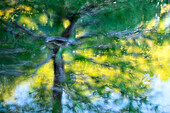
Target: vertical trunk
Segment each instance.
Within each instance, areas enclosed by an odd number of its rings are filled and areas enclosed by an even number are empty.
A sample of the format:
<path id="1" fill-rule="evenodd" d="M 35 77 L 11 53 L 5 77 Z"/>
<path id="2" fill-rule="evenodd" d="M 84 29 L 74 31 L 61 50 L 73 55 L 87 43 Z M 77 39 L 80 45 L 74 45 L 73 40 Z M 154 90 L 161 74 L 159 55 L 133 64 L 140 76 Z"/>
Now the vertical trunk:
<path id="1" fill-rule="evenodd" d="M 59 53 L 59 49 L 58 48 L 54 50 L 53 62 L 55 63 L 53 63 L 54 67 L 54 77 L 53 92 L 53 97 L 54 101 L 53 106 L 53 113 L 61 113 L 62 111 L 62 96 L 63 90 L 62 85 L 65 79 L 64 64 L 63 58 L 61 53 Z"/>
<path id="2" fill-rule="evenodd" d="M 62 111 L 62 96 L 63 90 L 62 85 L 65 80 L 64 62 L 63 60 L 62 53 L 60 50 L 62 48 L 56 48 L 54 49 L 53 50 L 54 54 L 53 58 L 54 66 L 54 72 L 55 76 L 54 78 L 53 93 L 53 97 L 55 102 L 54 103 L 53 109 L 53 113 L 61 113 Z M 77 20 L 78 19 L 76 15 L 72 15 L 72 16 L 67 19 L 69 19 L 71 23 L 65 30 L 61 35 L 63 37 L 68 38 L 72 35 L 75 25 L 75 24 Z"/>
<path id="3" fill-rule="evenodd" d="M 53 59 L 54 65 L 54 75 L 55 75 L 54 79 L 54 83 L 55 87 L 58 87 L 59 86 L 64 82 L 65 78 L 64 63 L 63 59 L 62 54 L 59 49 L 55 50 L 54 53 Z"/>

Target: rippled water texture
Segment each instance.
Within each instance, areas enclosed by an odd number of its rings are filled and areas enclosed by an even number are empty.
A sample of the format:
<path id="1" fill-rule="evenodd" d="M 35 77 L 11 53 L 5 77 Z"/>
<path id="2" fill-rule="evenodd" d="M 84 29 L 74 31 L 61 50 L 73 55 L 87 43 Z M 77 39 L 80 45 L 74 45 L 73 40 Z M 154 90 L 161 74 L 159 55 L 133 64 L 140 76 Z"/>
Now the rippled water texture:
<path id="1" fill-rule="evenodd" d="M 131 0 L 131 2 L 117 1 L 113 2 L 114 7 L 106 3 L 97 7 L 92 5 L 89 9 L 94 7 L 94 10 L 84 9 L 92 2 L 88 1 L 83 7 L 79 8 L 85 1 L 74 2 L 74 0 L 69 2 L 57 2 L 55 6 L 53 2 L 47 3 L 42 6 L 40 2 L 30 1 L 21 3 L 16 0 L 12 0 L 8 8 L 1 8 L 3 2 L 0 2 L 0 74 L 0 113 L 59 113 L 121 113 L 140 113 L 138 112 L 150 113 L 161 112 L 170 113 L 170 89 L 170 39 L 169 35 L 170 31 L 170 4 L 158 2 L 153 5 L 149 1 L 149 4 L 139 3 Z M 37 40 L 35 35 L 27 31 L 28 30 L 41 35 L 48 34 L 50 36 L 60 36 L 55 44 L 53 37 L 48 38 L 48 40 Z M 67 30 L 72 27 L 72 18 L 76 18 L 81 15 L 84 15 L 77 21 L 75 33 L 69 36 Z M 16 25 L 14 28 L 10 25 L 13 21 L 27 28 L 27 30 Z M 18 4 L 17 8 L 9 8 Z M 62 10 L 58 11 L 55 7 L 61 8 Z M 88 39 L 83 39 L 83 35 L 85 38 L 88 34 Z M 16 32 L 20 33 L 15 38 Z M 86 23 L 90 21 L 96 24 Z M 69 41 L 64 38 L 70 38 Z M 87 31 L 92 31 L 92 33 L 86 32 Z M 101 2 L 95 1 L 99 4 Z M 93 13 L 98 11 L 100 13 Z M 81 14 L 75 13 L 76 11 Z M 18 15 L 16 17 L 12 15 Z M 66 43 L 64 46 L 64 40 Z M 59 77 L 57 79 L 57 73 Z M 52 17 L 57 18 L 56 20 Z M 87 12 L 82 12 L 84 10 Z"/>

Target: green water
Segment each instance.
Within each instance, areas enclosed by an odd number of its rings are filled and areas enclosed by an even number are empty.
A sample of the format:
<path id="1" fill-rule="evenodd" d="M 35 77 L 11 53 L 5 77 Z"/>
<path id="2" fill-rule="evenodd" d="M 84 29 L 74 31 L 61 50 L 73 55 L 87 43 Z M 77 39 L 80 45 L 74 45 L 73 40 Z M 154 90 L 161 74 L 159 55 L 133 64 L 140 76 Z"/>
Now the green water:
<path id="1" fill-rule="evenodd" d="M 46 1 L 40 0 L 36 1 L 32 0 L 28 0 L 19 2 L 15 0 L 10 1 L 6 0 L 0 2 L 0 113 L 81 113 L 155 113 L 170 112 L 170 92 L 169 88 L 170 84 L 170 27 L 170 18 L 169 3 L 165 0 L 140 1 L 134 0 L 114 0 L 116 1 L 108 0 L 103 1 L 97 0 L 63 0 L 56 0 Z M 54 61 L 59 64 L 56 73 L 65 74 L 65 82 L 56 84 L 54 74 Z M 67 38 L 67 43 L 60 41 L 46 41 L 52 37 Z M 74 26 L 76 29 L 68 30 Z M 47 36 L 49 37 L 45 40 L 43 38 Z M 54 56 L 57 59 L 53 60 Z M 16 24 L 20 25 L 18 28 Z M 74 33 L 69 34 L 70 31 Z M 82 39 L 83 36 L 87 38 Z M 57 49 L 56 55 L 54 54 Z M 62 61 L 62 56 L 64 60 Z"/>

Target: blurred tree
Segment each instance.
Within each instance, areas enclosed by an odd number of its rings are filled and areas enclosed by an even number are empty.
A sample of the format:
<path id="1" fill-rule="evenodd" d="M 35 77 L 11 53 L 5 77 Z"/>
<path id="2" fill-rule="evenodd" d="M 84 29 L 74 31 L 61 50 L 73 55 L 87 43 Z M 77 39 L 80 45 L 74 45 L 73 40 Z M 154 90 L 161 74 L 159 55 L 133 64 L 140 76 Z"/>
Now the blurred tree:
<path id="1" fill-rule="evenodd" d="M 82 61 L 89 62 L 109 68 L 115 69 L 130 76 L 135 72 L 131 70 L 138 71 L 138 75 L 144 72 L 144 67 L 142 67 L 143 62 L 149 63 L 150 58 L 147 48 L 149 45 L 148 40 L 154 40 L 154 38 L 143 34 L 149 33 L 155 33 L 155 26 L 149 26 L 148 22 L 152 20 L 157 16 L 157 18 L 164 16 L 160 10 L 163 5 L 167 1 L 151 0 L 75 0 L 52 0 L 48 1 L 40 0 L 5 0 L 0 2 L 0 33 L 1 37 L 0 42 L 0 59 L 1 69 L 0 74 L 7 75 L 20 75 L 27 74 L 30 69 L 37 67 L 39 67 L 51 59 L 53 60 L 54 76 L 54 82 L 53 95 L 57 102 L 54 106 L 61 108 L 62 89 L 62 85 L 65 81 L 65 74 L 64 65 L 65 61 L 69 64 L 71 60 L 76 62 L 79 61 L 76 65 L 80 65 Z M 137 65 L 132 65 L 127 59 L 140 63 Z M 132 57 L 128 56 L 130 54 L 135 58 L 142 55 L 142 59 L 139 58 L 135 61 Z M 167 36 L 160 29 L 159 34 L 162 36 Z M 76 72 L 74 69 L 74 62 L 73 67 L 68 73 Z M 121 89 L 120 93 L 131 93 Z M 156 38 L 158 42 L 163 41 L 160 37 L 160 39 Z M 99 57 L 100 60 L 93 58 L 93 56 Z M 120 59 L 114 59 L 114 56 L 118 56 Z M 149 69 L 145 72 L 152 74 Z M 88 74 L 94 74 L 96 72 L 94 71 Z M 116 72 L 119 76 L 122 73 Z M 139 40 L 143 44 L 139 45 Z M 63 54 L 68 56 L 64 57 L 63 61 Z M 131 99 L 133 95 L 129 94 Z M 80 73 L 84 73 L 81 69 Z M 26 69 L 27 73 L 24 73 Z M 109 73 L 113 75 L 113 72 Z M 62 109 L 56 109 L 60 111 Z M 93 75 L 100 74 L 97 73 Z M 112 78 L 111 80 L 115 82 Z M 118 88 L 117 86 L 113 86 Z"/>

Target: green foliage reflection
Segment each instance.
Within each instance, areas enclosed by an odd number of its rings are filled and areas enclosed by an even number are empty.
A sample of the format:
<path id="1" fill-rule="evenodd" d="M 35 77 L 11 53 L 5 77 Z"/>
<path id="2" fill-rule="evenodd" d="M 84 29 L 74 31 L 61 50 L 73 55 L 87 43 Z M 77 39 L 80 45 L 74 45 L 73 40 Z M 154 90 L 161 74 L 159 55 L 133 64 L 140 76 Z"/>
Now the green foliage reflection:
<path id="1" fill-rule="evenodd" d="M 51 112 L 55 111 L 60 112 L 85 112 L 83 111 L 94 112 L 156 112 L 159 107 L 150 101 L 149 95 L 152 90 L 151 84 L 154 76 L 160 76 L 161 80 L 165 81 L 169 80 L 170 60 L 169 18 L 169 4 L 164 0 L 75 0 L 13 0 L 5 0 L 0 2 L 0 89 L 0 112 L 47 112 Z M 24 84 L 30 84 L 27 97 L 31 101 L 20 107 L 16 102 L 12 105 L 6 103 L 12 94 L 13 90 L 17 89 L 19 81 L 27 79 Z M 55 79 L 54 75 L 56 71 L 53 63 L 62 61 L 62 54 L 64 58 L 64 70 L 60 65 L 61 72 L 66 72 L 66 79 L 64 83 L 58 83 L 59 89 L 51 88 L 54 84 Z M 42 66 L 42 62 L 50 53 L 50 57 L 55 62 L 50 61 Z M 32 78 L 23 77 L 20 75 L 30 75 Z M 55 93 L 58 94 L 58 98 L 54 97 Z M 56 40 L 61 38 L 63 40 Z M 49 40 L 53 38 L 55 40 Z M 63 97 L 59 97 L 63 94 Z"/>

